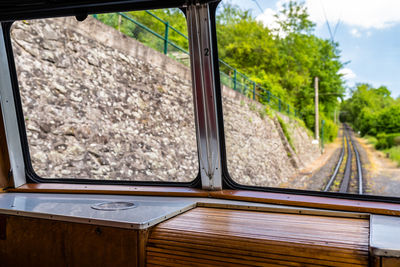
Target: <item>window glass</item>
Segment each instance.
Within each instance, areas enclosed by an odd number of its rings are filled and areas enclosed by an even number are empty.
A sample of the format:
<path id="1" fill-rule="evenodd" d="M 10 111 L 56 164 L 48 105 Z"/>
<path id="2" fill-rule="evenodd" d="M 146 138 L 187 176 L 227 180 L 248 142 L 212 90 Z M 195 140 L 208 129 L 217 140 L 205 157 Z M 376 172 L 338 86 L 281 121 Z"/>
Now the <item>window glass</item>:
<path id="1" fill-rule="evenodd" d="M 398 50 L 400 23 L 400 17 L 394 12 L 399 6 L 394 3 L 383 6 L 377 1 L 367 2 L 323 1 L 322 5 L 317 1 L 234 1 L 221 1 L 217 11 L 217 30 L 223 100 L 223 110 L 228 169 L 231 179 L 242 185 L 285 188 L 372 195 L 397 196 L 400 191 L 399 169 L 400 133 L 400 78 L 395 74 L 400 58 Z"/>
<path id="2" fill-rule="evenodd" d="M 194 179 L 198 172 L 197 148 L 195 134 L 192 94 L 185 18 L 179 9 L 160 10 L 106 14 L 90 16 L 82 23 L 71 17 L 14 22 L 11 33 L 30 155 L 33 169 L 41 178 L 72 178 L 106 180 L 190 182 Z"/>

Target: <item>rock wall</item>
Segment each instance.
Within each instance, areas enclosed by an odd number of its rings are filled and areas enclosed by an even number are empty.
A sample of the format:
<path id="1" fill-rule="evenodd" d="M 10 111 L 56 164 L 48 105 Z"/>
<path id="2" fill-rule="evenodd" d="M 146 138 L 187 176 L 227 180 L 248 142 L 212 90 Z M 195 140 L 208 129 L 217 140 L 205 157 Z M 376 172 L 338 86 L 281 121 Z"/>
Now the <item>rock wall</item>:
<path id="1" fill-rule="evenodd" d="M 20 87 L 33 167 L 39 176 L 56 178 L 69 177 L 120 180 L 163 180 L 167 178 L 171 181 L 190 181 L 196 176 L 198 168 L 190 81 L 147 63 L 129 54 L 105 45 L 99 40 L 91 39 L 75 30 L 82 25 L 71 19 L 42 20 L 16 23 L 12 29 Z"/>
<path id="2" fill-rule="evenodd" d="M 71 177 L 108 180 L 175 181 L 181 182 L 193 180 L 197 173 L 198 168 L 190 74 L 188 68 L 91 18 L 82 23 L 77 23 L 73 17 L 15 23 L 12 30 L 13 43 L 32 164 L 38 175 L 51 178 Z M 307 164 L 319 155 L 318 149 L 311 145 L 311 138 L 297 122 L 282 115 L 290 126 L 295 150 L 291 152 L 276 118 L 265 114 L 265 107 L 248 99 L 228 88 L 223 88 L 223 101 L 228 167 L 233 180 L 243 184 L 266 186 L 280 186 L 302 166 Z"/>
<path id="3" fill-rule="evenodd" d="M 318 146 L 312 145 L 312 138 L 299 122 L 283 114 L 281 114 L 252 100 L 251 100 L 227 87 L 223 86 L 223 104 L 224 120 L 228 165 L 228 169 L 231 177 L 234 181 L 244 185 L 279 187 L 287 187 L 289 178 L 295 174 L 299 169 L 305 167 L 320 155 L 320 151 Z M 287 126 L 294 146 L 294 150 L 290 145 L 276 116 L 280 116 Z"/>

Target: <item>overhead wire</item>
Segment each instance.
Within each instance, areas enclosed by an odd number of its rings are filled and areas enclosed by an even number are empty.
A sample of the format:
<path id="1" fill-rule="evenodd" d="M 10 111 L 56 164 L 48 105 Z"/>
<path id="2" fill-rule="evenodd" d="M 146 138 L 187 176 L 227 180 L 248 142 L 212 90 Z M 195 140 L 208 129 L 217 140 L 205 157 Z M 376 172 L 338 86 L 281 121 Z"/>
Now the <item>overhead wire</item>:
<path id="1" fill-rule="evenodd" d="M 328 29 L 330 35 L 331 41 L 333 44 L 336 34 L 341 22 L 340 15 L 339 17 L 334 28 L 334 31 L 332 32 L 331 26 L 327 17 L 326 11 L 324 6 L 322 0 L 320 1 L 324 16 Z"/>
<path id="2" fill-rule="evenodd" d="M 257 6 L 259 9 L 262 14 L 263 12 L 263 10 L 257 0 L 252 0 Z"/>

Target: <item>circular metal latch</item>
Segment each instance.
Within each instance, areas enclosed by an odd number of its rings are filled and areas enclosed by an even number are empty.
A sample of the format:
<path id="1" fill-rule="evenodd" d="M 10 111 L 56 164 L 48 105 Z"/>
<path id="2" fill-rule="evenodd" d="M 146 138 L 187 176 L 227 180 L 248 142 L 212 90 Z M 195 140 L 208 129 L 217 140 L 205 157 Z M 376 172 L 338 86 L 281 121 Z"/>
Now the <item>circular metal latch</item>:
<path id="1" fill-rule="evenodd" d="M 120 201 L 122 202 L 105 202 L 93 205 L 93 206 L 90 207 L 97 210 L 110 211 L 123 210 L 135 208 L 137 206 L 132 202 L 124 202 Z"/>

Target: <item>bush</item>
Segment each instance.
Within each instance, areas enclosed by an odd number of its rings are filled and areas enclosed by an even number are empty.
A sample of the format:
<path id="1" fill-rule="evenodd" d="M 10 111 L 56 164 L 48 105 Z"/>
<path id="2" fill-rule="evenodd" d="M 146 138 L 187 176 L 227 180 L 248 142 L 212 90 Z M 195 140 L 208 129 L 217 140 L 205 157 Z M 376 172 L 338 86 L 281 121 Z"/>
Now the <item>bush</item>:
<path id="1" fill-rule="evenodd" d="M 384 152 L 388 154 L 390 159 L 398 163 L 397 164 L 399 167 L 400 165 L 400 146 L 397 146 L 393 147 L 389 149 L 384 150 Z"/>
<path id="2" fill-rule="evenodd" d="M 374 136 L 367 135 L 363 137 L 369 142 L 367 143 L 374 145 L 372 146 L 376 146 L 376 145 L 378 141 L 376 137 Z"/>
<path id="3" fill-rule="evenodd" d="M 377 127 L 380 131 L 378 132 L 394 133 L 398 133 L 400 130 L 400 105 L 393 105 L 382 110 L 379 114 L 376 120 L 377 122 Z"/>
<path id="4" fill-rule="evenodd" d="M 400 133 L 393 133 L 389 134 L 383 133 L 379 133 L 377 136 L 377 140 L 378 140 L 375 147 L 378 149 L 387 149 L 391 148 L 395 146 L 399 146 L 400 144 Z"/>
<path id="5" fill-rule="evenodd" d="M 325 119 L 324 130 L 324 142 L 327 143 L 334 141 L 337 136 L 338 130 L 338 126 L 331 120 L 329 120 Z M 321 125 L 321 132 L 322 130 L 322 123 Z"/>

